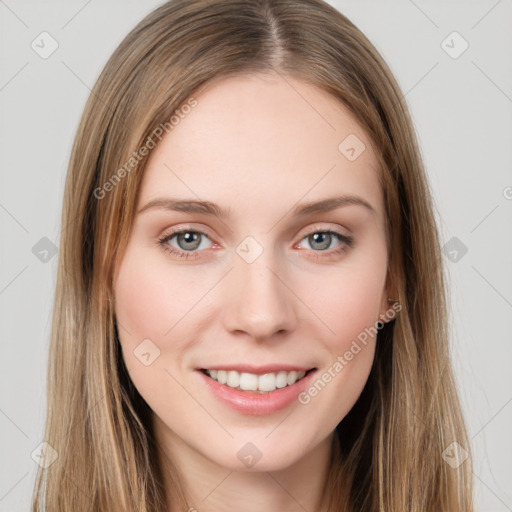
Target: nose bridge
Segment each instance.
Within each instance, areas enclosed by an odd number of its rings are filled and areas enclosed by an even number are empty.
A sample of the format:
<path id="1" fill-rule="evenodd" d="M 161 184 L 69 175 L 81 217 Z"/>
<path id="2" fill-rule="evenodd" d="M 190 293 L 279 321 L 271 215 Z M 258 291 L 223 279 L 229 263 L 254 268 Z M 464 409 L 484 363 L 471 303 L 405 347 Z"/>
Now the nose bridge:
<path id="1" fill-rule="evenodd" d="M 281 281 L 280 273 L 278 269 L 282 267 L 276 259 L 274 250 L 270 247 L 260 249 L 259 254 L 255 257 L 255 248 L 249 240 L 248 245 L 240 244 L 234 257 L 234 268 L 229 281 L 228 299 L 225 305 L 225 316 L 226 328 L 231 331 L 237 330 L 245 332 L 256 338 L 266 338 L 282 330 L 292 330 L 295 324 L 296 317 L 291 293 Z M 248 248 L 252 254 L 250 258 L 242 250 Z"/>

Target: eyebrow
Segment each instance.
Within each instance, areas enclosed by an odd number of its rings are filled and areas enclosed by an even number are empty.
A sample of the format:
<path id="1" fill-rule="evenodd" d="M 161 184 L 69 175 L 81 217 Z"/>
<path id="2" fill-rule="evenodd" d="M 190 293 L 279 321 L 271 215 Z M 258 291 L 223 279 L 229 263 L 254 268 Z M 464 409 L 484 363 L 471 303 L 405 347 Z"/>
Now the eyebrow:
<path id="1" fill-rule="evenodd" d="M 214 216 L 224 219 L 229 218 L 231 209 L 225 209 L 212 202 L 196 200 L 168 198 L 157 198 L 150 201 L 137 212 L 137 215 L 151 209 L 159 209 L 191 213 L 195 213 Z M 292 211 L 292 215 L 301 217 L 318 213 L 328 212 L 341 207 L 352 205 L 362 206 L 368 210 L 375 216 L 377 211 L 364 199 L 358 196 L 352 195 L 344 195 L 342 196 L 329 198 L 319 201 L 303 203 L 295 207 Z"/>

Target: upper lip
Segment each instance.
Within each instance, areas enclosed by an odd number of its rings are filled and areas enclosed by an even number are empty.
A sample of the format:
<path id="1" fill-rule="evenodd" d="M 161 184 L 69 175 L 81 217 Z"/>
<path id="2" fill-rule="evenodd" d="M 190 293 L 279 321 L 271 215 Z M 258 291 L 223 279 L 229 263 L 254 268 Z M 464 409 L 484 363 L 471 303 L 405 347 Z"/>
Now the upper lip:
<path id="1" fill-rule="evenodd" d="M 236 371 L 239 373 L 248 373 L 260 375 L 270 373 L 276 373 L 280 371 L 284 371 L 288 372 L 295 371 L 307 371 L 315 368 L 311 366 L 307 366 L 284 364 L 271 364 L 259 366 L 244 364 L 227 364 L 211 365 L 208 367 L 199 368 L 203 370 L 214 370 Z"/>

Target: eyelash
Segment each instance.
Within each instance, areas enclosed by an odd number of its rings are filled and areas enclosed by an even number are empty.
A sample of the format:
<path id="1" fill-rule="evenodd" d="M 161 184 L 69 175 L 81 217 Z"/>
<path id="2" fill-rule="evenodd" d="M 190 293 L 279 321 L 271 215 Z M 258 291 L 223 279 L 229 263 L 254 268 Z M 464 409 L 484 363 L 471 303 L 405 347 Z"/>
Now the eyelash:
<path id="1" fill-rule="evenodd" d="M 182 251 L 168 244 L 171 239 L 177 235 L 188 233 L 193 233 L 202 235 L 208 238 L 208 234 L 202 231 L 193 229 L 182 229 L 169 233 L 158 239 L 158 243 L 166 253 L 176 256 L 182 259 L 198 259 L 198 253 L 203 251 Z M 338 232 L 333 230 L 314 230 L 304 236 L 301 241 L 312 235 L 321 233 L 324 234 L 332 235 L 338 239 L 342 244 L 339 248 L 328 251 L 315 251 L 312 249 L 305 249 L 308 251 L 315 253 L 321 253 L 315 255 L 316 259 L 317 259 L 325 254 L 325 257 L 330 257 L 340 255 L 349 249 L 353 244 L 353 237 Z"/>

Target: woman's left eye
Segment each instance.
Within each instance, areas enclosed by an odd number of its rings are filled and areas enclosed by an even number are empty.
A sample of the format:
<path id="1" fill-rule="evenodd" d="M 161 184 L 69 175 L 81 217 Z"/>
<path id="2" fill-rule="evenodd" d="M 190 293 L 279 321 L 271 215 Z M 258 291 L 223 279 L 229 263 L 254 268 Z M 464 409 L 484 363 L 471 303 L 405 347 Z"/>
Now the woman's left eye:
<path id="1" fill-rule="evenodd" d="M 203 238 L 211 241 L 206 233 L 195 230 L 182 230 L 163 236 L 158 242 L 166 252 L 185 259 L 199 257 L 198 253 L 210 247 L 204 247 Z M 344 235 L 335 231 L 328 230 L 326 231 L 316 231 L 304 237 L 301 242 L 305 241 L 309 244 L 310 248 L 298 246 L 302 249 L 306 248 L 315 252 L 326 252 L 330 255 L 338 254 L 343 252 L 352 245 L 354 239 L 350 236 Z M 336 241 L 338 245 L 333 247 Z M 173 245 L 172 241 L 176 242 Z"/>
<path id="2" fill-rule="evenodd" d="M 333 231 L 327 230 L 329 231 L 316 231 L 303 238 L 301 242 L 305 240 L 313 251 L 318 252 L 326 251 L 330 249 L 335 249 L 329 253 L 331 254 L 335 254 L 343 252 L 353 244 L 353 237 L 349 236 Z M 332 247 L 332 243 L 338 243 L 338 247 Z"/>

